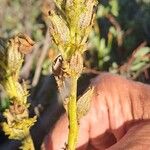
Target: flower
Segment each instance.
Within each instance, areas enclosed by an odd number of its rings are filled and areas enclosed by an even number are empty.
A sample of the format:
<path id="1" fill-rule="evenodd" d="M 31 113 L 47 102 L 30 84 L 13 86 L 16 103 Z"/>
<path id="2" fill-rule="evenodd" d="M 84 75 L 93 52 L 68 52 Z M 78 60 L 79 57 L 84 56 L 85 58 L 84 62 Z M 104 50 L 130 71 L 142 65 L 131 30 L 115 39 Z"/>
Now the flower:
<path id="1" fill-rule="evenodd" d="M 82 53 L 86 50 L 86 43 L 89 32 L 91 30 L 93 23 L 94 14 L 93 9 L 96 4 L 96 0 L 65 0 L 67 1 L 61 0 L 55 0 L 55 5 L 56 3 L 55 9 L 49 11 L 49 19 L 51 23 L 49 24 L 50 28 L 50 32 L 54 43 L 56 44 L 62 55 L 64 59 L 71 59 L 72 54 L 76 53 L 74 52 L 79 50 L 81 54 Z"/>

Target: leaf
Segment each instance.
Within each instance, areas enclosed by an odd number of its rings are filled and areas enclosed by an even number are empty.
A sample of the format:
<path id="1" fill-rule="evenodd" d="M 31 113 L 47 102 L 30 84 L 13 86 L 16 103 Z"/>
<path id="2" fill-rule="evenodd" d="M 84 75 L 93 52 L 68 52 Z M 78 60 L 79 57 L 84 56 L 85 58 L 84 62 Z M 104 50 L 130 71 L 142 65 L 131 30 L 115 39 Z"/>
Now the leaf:
<path id="1" fill-rule="evenodd" d="M 141 62 L 145 62 L 145 63 L 150 61 L 150 59 L 147 57 L 137 57 L 132 63 L 133 66 Z"/>
<path id="2" fill-rule="evenodd" d="M 137 71 L 143 67 L 145 64 L 146 66 L 146 62 L 139 62 L 139 63 L 133 66 L 131 66 L 130 70 L 133 71 Z"/>
<path id="3" fill-rule="evenodd" d="M 92 87 L 90 87 L 79 99 L 77 103 L 77 113 L 79 121 L 83 116 L 85 116 L 89 110 L 90 106 L 90 104 L 93 92 L 94 88 Z"/>
<path id="4" fill-rule="evenodd" d="M 114 1 L 110 1 L 109 3 L 111 7 L 111 13 L 115 16 L 117 17 L 119 14 L 118 15 L 119 11 L 119 7 L 118 0 L 112 0 Z"/>
<path id="5" fill-rule="evenodd" d="M 149 53 L 150 53 L 150 48 L 148 47 L 144 47 L 140 49 L 135 55 L 135 57 L 141 57 Z"/>
<path id="6" fill-rule="evenodd" d="M 9 107 L 10 103 L 8 98 L 4 98 L 0 99 L 0 111 L 4 111 L 5 109 Z"/>

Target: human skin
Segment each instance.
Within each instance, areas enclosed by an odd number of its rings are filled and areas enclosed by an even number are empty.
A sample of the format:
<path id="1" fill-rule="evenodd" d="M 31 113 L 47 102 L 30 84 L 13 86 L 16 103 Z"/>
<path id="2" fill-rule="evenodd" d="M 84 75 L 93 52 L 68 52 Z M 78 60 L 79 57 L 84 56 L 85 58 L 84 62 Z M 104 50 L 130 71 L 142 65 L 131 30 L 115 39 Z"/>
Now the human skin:
<path id="1" fill-rule="evenodd" d="M 150 149 L 150 113 L 150 86 L 139 82 L 128 80 L 123 77 L 117 75 L 113 75 L 108 73 L 103 73 L 96 77 L 91 83 L 92 86 L 94 86 L 94 92 L 92 97 L 91 102 L 90 108 L 87 114 L 80 120 L 79 135 L 77 145 L 77 150 L 105 150 L 103 149 L 112 150 L 146 150 Z M 68 122 L 67 115 L 65 114 L 60 117 L 53 129 L 48 135 L 45 139 L 43 146 L 46 150 L 60 150 L 65 147 L 65 143 L 67 142 L 68 130 Z"/>

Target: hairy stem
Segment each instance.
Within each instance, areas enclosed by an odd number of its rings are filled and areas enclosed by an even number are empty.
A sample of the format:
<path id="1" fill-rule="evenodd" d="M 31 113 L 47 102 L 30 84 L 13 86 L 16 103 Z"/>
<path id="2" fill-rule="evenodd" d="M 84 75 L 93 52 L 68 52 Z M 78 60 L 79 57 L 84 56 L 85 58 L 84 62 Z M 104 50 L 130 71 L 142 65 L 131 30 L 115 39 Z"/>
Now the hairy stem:
<path id="1" fill-rule="evenodd" d="M 78 126 L 77 111 L 77 102 L 76 104 L 77 100 L 77 77 L 73 77 L 71 81 L 71 93 L 69 99 L 68 107 L 68 111 L 69 127 L 68 143 L 68 150 L 75 150 L 77 141 L 78 131 Z"/>

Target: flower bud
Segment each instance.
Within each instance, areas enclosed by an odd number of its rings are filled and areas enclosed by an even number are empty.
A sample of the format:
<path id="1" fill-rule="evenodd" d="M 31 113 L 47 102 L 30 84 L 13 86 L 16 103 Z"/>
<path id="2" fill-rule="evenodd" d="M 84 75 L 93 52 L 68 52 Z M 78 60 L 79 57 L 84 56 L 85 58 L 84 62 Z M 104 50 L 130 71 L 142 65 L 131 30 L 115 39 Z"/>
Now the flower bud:
<path id="1" fill-rule="evenodd" d="M 50 30 L 51 35 L 55 44 L 59 47 L 62 47 L 66 45 L 66 44 L 69 40 L 69 30 L 67 26 L 67 24 L 64 18 L 61 16 L 57 14 L 53 11 L 50 11 L 49 17 L 51 21 Z"/>
<path id="2" fill-rule="evenodd" d="M 17 77 L 19 74 L 19 70 L 21 67 L 23 60 L 23 54 L 27 54 L 27 53 L 31 52 L 32 49 L 34 44 L 34 40 L 33 42 L 27 35 L 21 33 L 7 40 L 0 38 L 0 78 L 1 80 L 5 79 L 9 76 L 13 74 Z"/>
<path id="3" fill-rule="evenodd" d="M 93 10 L 95 5 L 96 5 L 96 1 L 94 0 L 86 0 L 86 2 L 82 5 L 85 5 L 84 9 L 80 16 L 79 22 L 79 26 L 81 30 L 85 28 L 86 28 L 92 24 L 94 12 Z"/>

